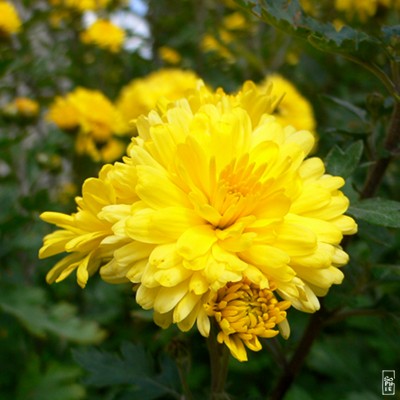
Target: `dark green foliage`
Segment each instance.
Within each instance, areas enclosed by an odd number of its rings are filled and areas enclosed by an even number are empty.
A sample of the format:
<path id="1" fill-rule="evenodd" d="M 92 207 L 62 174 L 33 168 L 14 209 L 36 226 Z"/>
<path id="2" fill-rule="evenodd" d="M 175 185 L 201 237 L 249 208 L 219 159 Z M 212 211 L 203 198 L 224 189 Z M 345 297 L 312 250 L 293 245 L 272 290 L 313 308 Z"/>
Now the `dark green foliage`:
<path id="1" fill-rule="evenodd" d="M 156 371 L 153 359 L 146 352 L 142 345 L 136 345 L 129 343 L 123 343 L 121 346 L 121 356 L 112 353 L 104 352 L 94 348 L 89 348 L 80 351 L 76 350 L 73 352 L 75 361 L 91 374 L 84 381 L 89 385 L 100 387 L 116 387 L 123 386 L 126 388 L 118 395 L 118 399 L 124 399 L 133 396 L 144 400 L 163 399 L 171 398 L 176 399 L 180 399 L 179 388 L 179 375 L 175 364 L 168 357 L 164 355 L 159 362 L 159 372 Z"/>
<path id="2" fill-rule="evenodd" d="M 348 212 L 357 219 L 361 219 L 375 225 L 394 228 L 400 228 L 400 202 L 378 198 L 374 198 L 360 201 L 352 204 L 350 207 Z"/>

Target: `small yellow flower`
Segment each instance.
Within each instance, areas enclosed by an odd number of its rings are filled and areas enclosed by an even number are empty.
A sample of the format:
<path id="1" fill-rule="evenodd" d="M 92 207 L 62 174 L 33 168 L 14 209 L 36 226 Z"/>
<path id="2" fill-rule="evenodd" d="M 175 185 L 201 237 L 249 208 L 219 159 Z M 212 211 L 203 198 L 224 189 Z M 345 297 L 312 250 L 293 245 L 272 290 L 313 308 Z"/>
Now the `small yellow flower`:
<path id="1" fill-rule="evenodd" d="M 172 100 L 176 100 L 183 96 L 190 90 L 196 88 L 198 77 L 194 72 L 172 68 L 165 68 L 154 72 L 145 77 L 132 80 L 129 84 L 122 88 L 117 101 L 116 105 L 121 114 L 123 129 L 126 133 L 132 133 L 133 128 L 131 122 L 141 115 L 146 114 L 151 110 L 155 108 L 157 104 L 161 99 Z"/>
<path id="2" fill-rule="evenodd" d="M 201 48 L 206 52 L 213 52 L 217 53 L 220 57 L 225 58 L 227 61 L 232 62 L 234 61 L 234 57 L 231 51 L 229 50 L 228 45 L 232 42 L 234 38 L 232 34 L 226 30 L 220 29 L 218 32 L 218 38 L 208 33 L 203 36 L 201 43 Z"/>
<path id="3" fill-rule="evenodd" d="M 312 0 L 300 0 L 300 3 L 304 11 L 312 15 L 314 14 L 315 10 L 315 6 Z"/>
<path id="4" fill-rule="evenodd" d="M 247 356 L 245 346 L 254 351 L 260 351 L 262 346 L 258 338 L 270 338 L 275 336 L 280 332 L 274 328 L 280 324 L 286 338 L 289 336 L 288 325 L 286 319 L 286 311 L 290 306 L 290 302 L 286 301 L 278 302 L 273 292 L 275 288 L 271 284 L 269 289 L 261 289 L 259 286 L 252 283 L 247 278 L 237 283 L 229 283 L 218 291 L 214 296 L 205 306 L 208 315 L 214 317 L 220 328 L 217 338 L 219 343 L 224 343 L 230 350 L 232 355 L 240 361 L 247 361 Z"/>
<path id="5" fill-rule="evenodd" d="M 178 52 L 172 48 L 167 46 L 163 46 L 158 49 L 158 50 L 160 58 L 165 62 L 169 64 L 175 65 L 180 63 L 182 58 Z"/>
<path id="6" fill-rule="evenodd" d="M 97 45 L 98 47 L 114 52 L 120 51 L 124 41 L 125 37 L 125 31 L 111 22 L 106 20 L 99 19 L 94 22 L 90 27 L 81 34 L 81 39 L 84 43 Z"/>
<path id="7" fill-rule="evenodd" d="M 124 146 L 119 142 L 113 140 L 113 134 L 119 134 L 120 124 L 120 115 L 110 100 L 105 97 L 101 92 L 82 88 L 78 88 L 64 97 L 57 97 L 54 102 L 50 107 L 47 119 L 66 131 L 74 130 L 78 130 L 78 135 L 76 141 L 76 149 L 79 154 L 88 154 L 96 161 L 102 160 L 108 162 L 113 161 L 121 156 L 124 151 Z"/>
<path id="8" fill-rule="evenodd" d="M 16 116 L 20 116 L 24 118 L 31 118 L 37 116 L 40 108 L 38 103 L 30 98 L 24 97 L 18 97 L 12 102 L 6 105 L 3 110 L 5 114 L 10 115 Z"/>
<path id="9" fill-rule="evenodd" d="M 237 11 L 237 12 L 232 13 L 224 17 L 222 21 L 222 25 L 228 30 L 242 30 L 247 28 L 247 24 L 246 19 L 242 13 Z"/>
<path id="10" fill-rule="evenodd" d="M 4 1 L 0 1 L 0 36 L 8 36 L 19 32 L 21 27 L 21 21 L 17 12 L 13 5 L 9 3 Z"/>

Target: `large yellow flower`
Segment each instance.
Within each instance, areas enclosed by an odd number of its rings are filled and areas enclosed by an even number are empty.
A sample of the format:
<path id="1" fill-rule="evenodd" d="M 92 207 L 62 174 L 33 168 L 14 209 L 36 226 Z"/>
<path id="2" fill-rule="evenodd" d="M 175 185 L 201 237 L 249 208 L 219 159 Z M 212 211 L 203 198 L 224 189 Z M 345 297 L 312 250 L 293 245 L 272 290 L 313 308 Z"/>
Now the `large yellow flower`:
<path id="1" fill-rule="evenodd" d="M 15 33 L 19 32 L 21 25 L 21 21 L 16 10 L 13 5 L 7 2 L 0 1 L 0 37 L 3 35 L 8 36 Z"/>
<path id="2" fill-rule="evenodd" d="M 284 127 L 271 115 L 276 99 L 255 89 L 255 85 L 248 82 L 238 94 L 229 96 L 220 90 L 213 94 L 201 86 L 185 98 L 168 104 L 162 103 L 158 112 L 154 111 L 137 119 L 138 136 L 133 139 L 124 162 L 105 167 L 97 180 L 90 179 L 84 188 L 84 197 L 91 220 L 83 221 L 82 206 L 75 216 L 44 213 L 44 219 L 57 225 L 63 229 L 47 236 L 42 257 L 66 251 L 71 252 L 72 263 L 62 260 L 49 280 L 60 280 L 79 265 L 78 275 L 84 271 L 92 272 L 101 266 L 100 272 L 103 279 L 112 282 L 132 281 L 136 288 L 136 301 L 145 309 L 154 309 L 154 321 L 164 328 L 175 322 L 182 331 L 188 331 L 196 323 L 201 334 L 208 337 L 210 329 L 210 317 L 215 319 L 221 330 L 218 340 L 228 346 L 235 357 L 242 361 L 247 359 L 245 346 L 255 351 L 261 348 L 257 337 L 270 337 L 276 334 L 274 328 L 277 324 L 285 337 L 289 334 L 286 311 L 290 304 L 301 311 L 314 312 L 319 308 L 318 296 L 324 296 L 332 284 L 340 284 L 344 276 L 339 268 L 348 262 L 348 255 L 339 247 L 343 235 L 356 233 L 356 222 L 343 214 L 350 203 L 339 189 L 344 183 L 344 179 L 326 174 L 320 158 L 306 158 L 314 144 L 314 136 L 306 130 L 297 131 L 293 126 Z M 242 323 L 236 323 L 231 312 L 235 312 Z"/>
<path id="3" fill-rule="evenodd" d="M 53 122 L 63 130 L 79 130 L 76 145 L 77 152 L 81 154 L 89 154 L 95 161 L 102 160 L 108 162 L 113 161 L 120 157 L 125 150 L 123 145 L 113 139 L 113 134 L 120 132 L 121 119 L 119 113 L 109 99 L 100 92 L 83 88 L 78 88 L 63 97 L 57 97 L 50 107 L 47 117 L 49 121 Z"/>
<path id="4" fill-rule="evenodd" d="M 115 52 L 119 52 L 123 44 L 125 37 L 125 31 L 111 22 L 107 20 L 100 19 L 97 20 L 81 34 L 81 39 L 84 43 L 97 45 L 98 47 Z"/>
<path id="5" fill-rule="evenodd" d="M 170 101 L 178 99 L 186 94 L 188 90 L 195 88 L 197 83 L 198 77 L 194 72 L 171 68 L 156 71 L 143 78 L 138 78 L 133 80 L 122 89 L 116 104 L 118 109 L 121 113 L 124 124 L 124 131 L 127 133 L 132 133 L 132 126 L 131 122 L 141 115 L 146 113 L 155 108 L 157 103 L 160 99 L 164 98 Z"/>

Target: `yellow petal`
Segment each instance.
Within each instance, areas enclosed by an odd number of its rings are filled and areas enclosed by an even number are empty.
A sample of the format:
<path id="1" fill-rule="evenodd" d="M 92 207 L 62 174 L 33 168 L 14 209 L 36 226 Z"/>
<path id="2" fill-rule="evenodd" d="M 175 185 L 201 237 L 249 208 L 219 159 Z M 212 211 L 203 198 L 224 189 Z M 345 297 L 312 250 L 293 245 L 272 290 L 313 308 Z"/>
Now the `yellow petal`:
<path id="1" fill-rule="evenodd" d="M 74 233 L 69 231 L 63 230 L 58 230 L 45 236 L 44 240 L 44 244 L 39 251 L 39 258 L 41 259 L 49 257 L 53 255 L 61 253 L 65 251 L 65 246 L 75 235 Z"/>
<path id="2" fill-rule="evenodd" d="M 172 323 L 172 312 L 164 313 L 162 314 L 155 311 L 153 315 L 153 319 L 155 323 L 159 326 L 164 329 L 167 329 Z"/>
<path id="3" fill-rule="evenodd" d="M 156 209 L 172 206 L 185 207 L 190 208 L 190 203 L 185 193 L 175 185 L 172 182 L 165 171 L 145 165 L 139 165 L 137 168 L 137 172 L 138 182 L 136 188 L 136 192 L 141 199 L 150 207 Z"/>
<path id="4" fill-rule="evenodd" d="M 160 290 L 160 287 L 152 288 L 148 288 L 143 285 L 140 285 L 136 292 L 136 301 L 143 309 L 148 310 L 154 307 L 154 300 L 157 296 Z"/>
<path id="5" fill-rule="evenodd" d="M 184 232 L 177 242 L 177 250 L 180 255 L 187 260 L 192 260 L 198 257 L 203 255 L 210 250 L 211 246 L 217 241 L 214 230 L 208 225 L 199 225 L 189 229 Z"/>
<path id="6" fill-rule="evenodd" d="M 181 265 L 179 265 L 174 267 L 166 269 L 159 269 L 155 270 L 154 275 L 154 280 L 158 282 L 161 286 L 166 287 L 173 287 L 179 284 L 187 279 L 191 276 L 191 271 L 189 271 Z"/>
<path id="7" fill-rule="evenodd" d="M 315 233 L 306 227 L 296 224 L 286 223 L 285 221 L 278 229 L 278 234 L 274 246 L 284 251 L 290 256 L 302 256 L 310 254 L 316 249 L 317 245 L 316 237 Z"/>
<path id="8" fill-rule="evenodd" d="M 343 237 L 341 230 L 334 224 L 320 219 L 305 217 L 293 214 L 290 214 L 286 217 L 286 221 L 298 225 L 306 227 L 315 233 L 317 237 L 317 240 L 327 243 L 336 244 L 340 243 Z"/>
<path id="9" fill-rule="evenodd" d="M 187 282 L 183 282 L 176 286 L 171 288 L 167 288 L 161 287 L 157 293 L 154 302 L 154 308 L 157 313 L 163 314 L 173 310 L 176 306 L 183 298 L 188 292 L 188 286 Z"/>
<path id="10" fill-rule="evenodd" d="M 198 272 L 195 272 L 192 276 L 190 280 L 189 287 L 189 289 L 197 295 L 201 295 L 205 293 L 209 288 L 209 284 L 208 280 L 204 277 L 202 273 Z M 190 273 L 189 270 L 188 273 Z"/>
<path id="11" fill-rule="evenodd" d="M 192 210 L 181 207 L 167 207 L 163 209 L 155 211 L 152 217 L 151 223 L 152 229 L 152 234 L 159 236 L 164 236 L 170 238 L 171 240 L 176 239 L 183 233 L 190 228 L 204 223 L 203 219 L 198 217 Z"/>
<path id="12" fill-rule="evenodd" d="M 56 212 L 43 212 L 40 216 L 41 219 L 46 222 L 54 224 L 62 228 L 68 229 L 74 223 L 74 219 L 73 215 L 67 215 L 62 213 Z"/>
<path id="13" fill-rule="evenodd" d="M 207 314 L 204 309 L 205 308 L 200 308 L 197 318 L 197 327 L 201 335 L 205 337 L 208 337 L 210 333 L 210 320 Z"/>
<path id="14" fill-rule="evenodd" d="M 183 321 L 193 310 L 196 306 L 200 299 L 200 296 L 199 296 L 192 292 L 188 292 L 179 302 L 177 306 L 175 308 L 173 314 L 173 319 L 174 323 L 177 323 Z"/>
<path id="15" fill-rule="evenodd" d="M 315 286 L 325 288 L 329 288 L 333 284 L 339 284 L 343 282 L 344 274 L 340 270 L 334 267 L 325 268 L 317 269 L 310 269 L 306 267 L 296 267 L 296 271 L 299 277 L 305 281 L 309 282 Z"/>

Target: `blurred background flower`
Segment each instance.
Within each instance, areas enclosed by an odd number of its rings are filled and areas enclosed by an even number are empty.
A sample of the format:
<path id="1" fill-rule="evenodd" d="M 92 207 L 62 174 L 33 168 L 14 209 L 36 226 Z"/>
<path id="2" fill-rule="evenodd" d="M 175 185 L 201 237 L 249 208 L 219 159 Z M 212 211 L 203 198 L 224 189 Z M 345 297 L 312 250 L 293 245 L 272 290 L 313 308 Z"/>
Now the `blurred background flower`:
<path id="1" fill-rule="evenodd" d="M 84 43 L 89 44 L 93 44 L 110 51 L 115 52 L 119 52 L 124 42 L 125 36 L 125 31 L 108 20 L 97 20 L 84 31 L 81 34 L 81 39 Z"/>
<path id="2" fill-rule="evenodd" d="M 21 28 L 22 23 L 16 9 L 13 5 L 8 2 L 4 1 L 0 1 L 0 36 L 8 36 L 19 32 Z"/>

